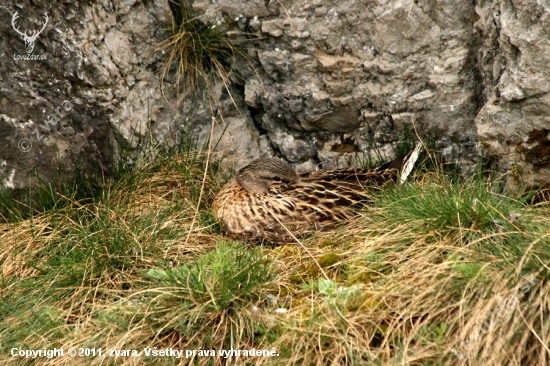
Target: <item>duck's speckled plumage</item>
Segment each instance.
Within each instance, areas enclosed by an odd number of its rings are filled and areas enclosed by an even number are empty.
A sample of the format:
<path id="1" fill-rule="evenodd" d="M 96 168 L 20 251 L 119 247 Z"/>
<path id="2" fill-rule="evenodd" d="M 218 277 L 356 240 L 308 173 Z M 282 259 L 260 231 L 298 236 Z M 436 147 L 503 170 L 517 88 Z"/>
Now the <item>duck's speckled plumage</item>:
<path id="1" fill-rule="evenodd" d="M 350 169 L 342 169 L 309 173 L 298 175 L 287 164 L 275 159 L 257 159 L 242 169 L 224 187 L 214 199 L 213 210 L 224 231 L 235 237 L 242 237 L 275 241 L 285 236 L 286 231 L 281 226 L 280 222 L 294 232 L 301 232 L 318 229 L 332 225 L 339 221 L 351 219 L 359 214 L 351 208 L 368 202 L 365 186 L 374 184 L 381 185 L 389 181 L 395 181 L 404 159 L 400 159 L 374 170 Z"/>

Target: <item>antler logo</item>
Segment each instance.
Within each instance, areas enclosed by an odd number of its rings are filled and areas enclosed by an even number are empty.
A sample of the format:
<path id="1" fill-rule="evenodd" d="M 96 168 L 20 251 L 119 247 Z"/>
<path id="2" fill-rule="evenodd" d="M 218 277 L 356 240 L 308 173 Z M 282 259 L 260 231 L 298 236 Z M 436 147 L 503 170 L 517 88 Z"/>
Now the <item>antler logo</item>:
<path id="1" fill-rule="evenodd" d="M 34 48 L 35 42 L 38 36 L 45 28 L 48 22 L 49 17 L 45 13 L 45 22 L 41 30 L 39 31 L 34 30 L 29 36 L 26 29 L 24 32 L 19 31 L 19 27 L 16 28 L 15 21 L 19 18 L 18 11 L 16 11 L 12 18 L 11 24 L 13 28 L 17 33 L 21 35 L 25 43 L 25 46 L 28 54 L 32 53 Z"/>

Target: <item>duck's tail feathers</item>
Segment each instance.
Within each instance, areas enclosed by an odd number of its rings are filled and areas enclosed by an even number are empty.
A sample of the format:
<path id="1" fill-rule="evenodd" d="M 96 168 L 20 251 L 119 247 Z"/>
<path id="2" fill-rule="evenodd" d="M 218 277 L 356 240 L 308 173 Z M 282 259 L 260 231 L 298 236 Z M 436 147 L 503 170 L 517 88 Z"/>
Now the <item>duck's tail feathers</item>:
<path id="1" fill-rule="evenodd" d="M 418 141 L 415 147 L 408 155 L 403 158 L 403 162 L 401 167 L 399 176 L 398 180 L 399 184 L 403 184 L 413 169 L 417 161 L 423 145 Z"/>

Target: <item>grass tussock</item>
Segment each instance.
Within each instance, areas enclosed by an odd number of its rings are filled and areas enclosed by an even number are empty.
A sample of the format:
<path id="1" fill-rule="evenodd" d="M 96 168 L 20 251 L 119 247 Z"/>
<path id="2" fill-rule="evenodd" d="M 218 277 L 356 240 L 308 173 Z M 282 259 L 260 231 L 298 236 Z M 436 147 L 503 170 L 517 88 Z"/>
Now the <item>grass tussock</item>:
<path id="1" fill-rule="evenodd" d="M 168 38 L 157 46 L 158 50 L 168 51 L 162 70 L 161 80 L 163 85 L 165 81 L 173 82 L 186 96 L 204 87 L 210 96 L 215 96 L 215 86 L 219 81 L 227 88 L 231 84 L 230 77 L 234 70 L 235 57 L 245 55 L 240 48 L 235 45 L 235 41 L 228 36 L 225 21 L 220 15 L 216 19 L 207 19 L 196 14 L 193 7 L 194 0 L 169 0 L 169 5 L 172 17 L 172 26 L 168 33 Z M 171 71 L 175 71 L 175 78 L 173 81 Z"/>
<path id="2" fill-rule="evenodd" d="M 24 361 L 10 356 L 11 349 L 100 348 L 104 354 L 111 350 L 137 350 L 138 355 L 42 358 L 36 362 L 46 365 L 71 364 L 165 364 L 230 365 L 255 364 L 300 365 L 547 365 L 550 361 L 549 277 L 550 239 L 549 203 L 543 199 L 533 205 L 523 196 L 506 195 L 498 181 L 477 175 L 464 182 L 452 174 L 431 169 L 418 171 L 407 184 L 372 191 L 373 204 L 363 211 L 364 216 L 332 233 L 321 232 L 302 240 L 328 276 L 328 280 L 299 245 L 261 246 L 225 240 L 209 210 L 211 200 L 224 181 L 213 164 L 198 205 L 206 160 L 199 155 L 184 152 L 170 158 L 157 157 L 136 166 L 86 201 L 64 196 L 42 213 L 0 224 L 0 319 L 0 356 L 2 364 L 18 364 Z M 275 356 L 219 356 L 219 350 L 252 350 L 276 350 Z M 182 358 L 146 356 L 145 348 L 189 350 Z"/>

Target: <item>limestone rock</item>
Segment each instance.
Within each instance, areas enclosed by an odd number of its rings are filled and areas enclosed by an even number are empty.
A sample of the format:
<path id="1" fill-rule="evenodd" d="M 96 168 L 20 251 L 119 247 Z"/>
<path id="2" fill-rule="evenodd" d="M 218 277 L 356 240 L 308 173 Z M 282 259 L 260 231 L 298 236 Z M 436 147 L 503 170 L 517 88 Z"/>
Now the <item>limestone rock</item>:
<path id="1" fill-rule="evenodd" d="M 448 0 L 437 2 L 376 2 L 324 0 L 307 1 L 299 2 L 269 2 L 270 15 L 247 19 L 251 32 L 261 32 L 262 38 L 254 42 L 255 54 L 248 67 L 254 71 L 243 72 L 254 79 L 261 78 L 261 89 L 247 80 L 245 90 L 247 104 L 262 115 L 262 126 L 275 149 L 291 162 L 304 162 L 313 158 L 321 163 L 330 156 L 325 153 L 314 153 L 317 148 L 313 142 L 320 132 L 332 134 L 333 138 L 349 133 L 356 136 L 362 131 L 364 137 L 356 142 L 357 147 L 365 146 L 365 138 L 376 141 L 381 151 L 390 152 L 407 128 L 412 130 L 412 122 L 424 137 L 437 129 L 441 141 L 455 141 L 465 152 L 461 163 L 472 164 L 477 136 L 474 120 L 479 108 L 480 92 L 475 67 L 475 49 L 478 45 L 470 16 L 476 12 L 473 4 Z M 408 115 L 407 119 L 400 119 L 399 129 L 364 129 L 364 114 L 397 116 Z M 210 10 L 231 3 L 234 14 L 243 14 L 248 5 L 232 1 L 212 0 Z M 330 155 L 333 162 L 338 152 Z M 346 165 L 341 159 L 338 164 Z"/>
<path id="2" fill-rule="evenodd" d="M 153 133 L 159 137 L 174 129 L 178 115 L 164 112 L 169 107 L 159 92 L 159 76 L 153 70 L 161 59 L 160 54 L 151 52 L 157 43 L 165 37 L 164 27 L 169 19 L 165 9 L 159 2 L 127 0 L 119 2 L 94 2 L 88 3 L 35 1 L 32 6 L 25 4 L 0 6 L 0 54 L 3 60 L 0 64 L 0 188 L 26 202 L 28 188 L 35 183 L 37 175 L 45 182 L 57 187 L 73 178 L 78 170 L 85 177 L 108 175 L 119 156 L 120 148 L 132 150 L 138 142 L 150 136 L 149 131 L 154 124 Z M 32 52 L 28 53 L 22 38 L 10 24 L 16 11 L 20 14 L 16 24 L 22 30 L 39 30 L 49 15 L 43 31 L 38 35 Z"/>
<path id="3" fill-rule="evenodd" d="M 224 31 L 241 46 L 246 58 L 238 57 L 229 81 L 234 85 L 216 85 L 208 92 L 198 90 L 195 101 L 181 95 L 171 77 L 161 84 L 157 71 L 164 59 L 162 51 L 153 52 L 165 37 L 171 16 L 167 1 L 36 2 L 0 6 L 0 117 L 0 189 L 22 197 L 36 173 L 45 181 L 56 184 L 74 177 L 78 168 L 86 175 L 109 173 L 119 156 L 133 156 L 140 146 L 154 143 L 177 144 L 185 133 L 204 142 L 214 112 L 220 114 L 214 134 L 228 163 L 239 165 L 258 156 L 276 156 L 303 168 L 357 165 L 380 158 L 390 160 L 398 142 L 405 134 L 415 130 L 422 138 L 432 136 L 445 159 L 459 163 L 465 172 L 470 171 L 480 152 L 509 178 L 510 186 L 527 185 L 542 186 L 550 184 L 550 68 L 550 7 L 546 1 L 518 0 L 432 1 L 290 0 L 196 0 L 193 5 L 202 20 L 218 25 L 225 21 Z M 29 31 L 41 29 L 47 13 L 49 20 L 29 56 L 23 38 L 10 26 L 14 12 L 19 11 L 18 26 Z"/>
<path id="4" fill-rule="evenodd" d="M 224 157 L 226 166 L 234 167 L 238 169 L 246 165 L 253 160 L 260 157 L 260 152 L 259 135 L 256 128 L 249 118 L 245 117 L 227 117 L 222 120 L 215 120 L 212 136 L 212 151 L 218 153 L 219 157 Z M 207 152 L 207 145 L 210 135 L 211 124 L 205 125 L 200 124 L 200 132 L 195 132 L 194 135 L 199 137 L 199 146 L 202 146 L 203 150 Z"/>
<path id="5" fill-rule="evenodd" d="M 486 101 L 475 120 L 480 143 L 485 149 L 485 153 L 501 172 L 511 172 L 507 175 L 509 185 L 513 187 L 522 186 L 546 186 L 550 184 L 550 142 L 547 137 L 550 130 L 550 71 L 547 66 L 550 61 L 550 44 L 544 40 L 550 39 L 550 5 L 544 2 L 533 2 L 524 0 L 482 2 L 475 8 L 477 19 L 475 26 L 482 43 L 479 53 L 480 68 L 486 91 Z"/>

